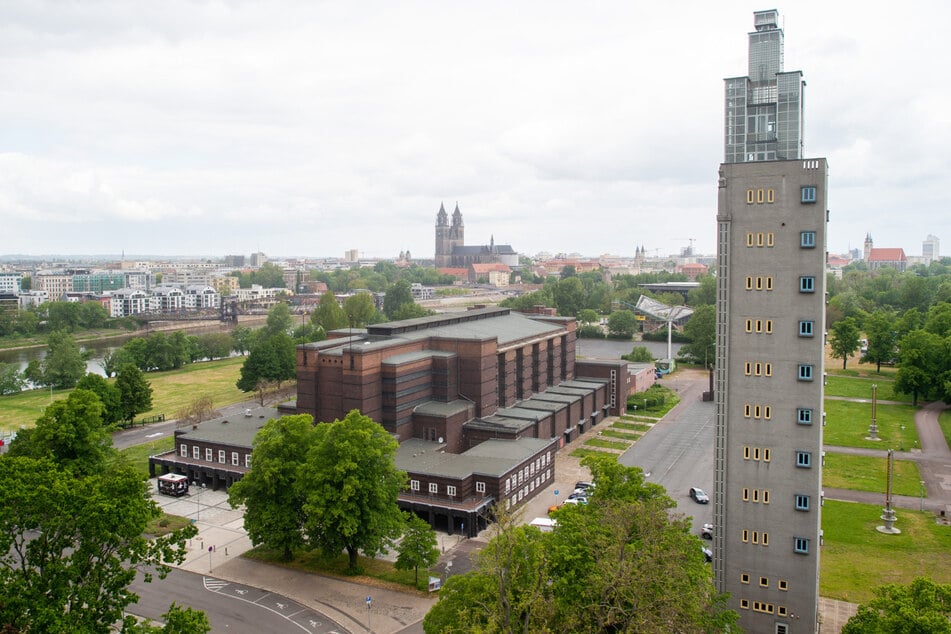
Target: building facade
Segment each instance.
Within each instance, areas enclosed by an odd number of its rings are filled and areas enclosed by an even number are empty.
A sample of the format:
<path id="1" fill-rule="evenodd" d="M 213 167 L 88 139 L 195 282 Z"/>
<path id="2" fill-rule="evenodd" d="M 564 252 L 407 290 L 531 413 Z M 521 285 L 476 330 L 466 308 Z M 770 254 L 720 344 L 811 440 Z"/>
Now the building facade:
<path id="1" fill-rule="evenodd" d="M 465 246 L 465 228 L 461 212 L 457 204 L 450 219 L 442 203 L 437 214 L 435 230 L 435 267 L 440 269 L 445 268 L 466 268 L 473 264 L 501 263 L 513 267 L 518 266 L 518 255 L 510 245 L 496 245 L 492 237 L 489 245 Z"/>
<path id="2" fill-rule="evenodd" d="M 930 234 L 926 238 L 922 243 L 922 256 L 925 264 L 929 266 L 931 262 L 940 260 L 940 241 L 937 236 Z"/>
<path id="3" fill-rule="evenodd" d="M 822 494 L 821 489 L 824 363 L 827 197 L 827 167 L 825 159 L 735 161 L 728 148 L 726 162 L 720 166 L 718 186 L 718 245 L 714 526 L 714 572 L 718 590 L 730 593 L 729 605 L 741 615 L 739 625 L 746 631 L 785 634 L 817 631 Z M 728 102 L 731 80 L 727 80 Z"/>
<path id="4" fill-rule="evenodd" d="M 724 135 L 726 164 L 770 160 L 798 159 L 802 156 L 803 122 L 803 83 L 801 71 L 783 72 L 784 32 L 779 26 L 779 16 L 776 10 L 754 12 L 754 31 L 749 33 L 749 49 L 748 76 L 725 79 L 725 126 Z"/>

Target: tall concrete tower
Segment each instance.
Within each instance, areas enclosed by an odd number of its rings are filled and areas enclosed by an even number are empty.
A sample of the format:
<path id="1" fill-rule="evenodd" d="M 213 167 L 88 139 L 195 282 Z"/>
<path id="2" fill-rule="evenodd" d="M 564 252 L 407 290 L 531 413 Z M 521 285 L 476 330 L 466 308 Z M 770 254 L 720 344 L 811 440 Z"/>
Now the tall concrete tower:
<path id="1" fill-rule="evenodd" d="M 769 91 L 781 77 L 782 32 L 776 27 L 776 11 L 755 12 L 756 33 L 750 33 L 750 70 L 766 69 L 757 79 L 743 78 L 756 104 L 747 104 L 745 118 L 764 117 L 766 128 L 745 131 L 742 143 L 737 142 L 738 79 L 727 79 L 726 156 L 718 174 L 718 261 L 714 525 L 714 572 L 718 589 L 731 593 L 730 606 L 740 614 L 740 625 L 745 631 L 777 633 L 817 631 L 820 533 L 824 362 L 825 255 L 827 216 L 827 166 L 824 158 L 801 158 L 801 100 L 798 91 L 793 141 L 783 139 L 782 117 L 769 118 L 782 109 L 783 88 Z"/>

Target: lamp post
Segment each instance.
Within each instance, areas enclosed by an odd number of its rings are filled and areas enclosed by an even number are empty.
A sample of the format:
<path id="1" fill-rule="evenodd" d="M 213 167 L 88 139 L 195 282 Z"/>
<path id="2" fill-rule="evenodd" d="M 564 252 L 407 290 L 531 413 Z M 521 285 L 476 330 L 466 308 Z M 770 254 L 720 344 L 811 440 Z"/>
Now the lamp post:
<path id="1" fill-rule="evenodd" d="M 900 450 L 904 452 L 903 439 L 903 433 L 905 429 L 905 425 L 901 424 L 903 425 L 900 425 Z"/>
<path id="2" fill-rule="evenodd" d="M 923 499 L 925 492 L 925 481 L 921 480 L 920 483 L 920 506 L 919 510 L 923 512 Z"/>

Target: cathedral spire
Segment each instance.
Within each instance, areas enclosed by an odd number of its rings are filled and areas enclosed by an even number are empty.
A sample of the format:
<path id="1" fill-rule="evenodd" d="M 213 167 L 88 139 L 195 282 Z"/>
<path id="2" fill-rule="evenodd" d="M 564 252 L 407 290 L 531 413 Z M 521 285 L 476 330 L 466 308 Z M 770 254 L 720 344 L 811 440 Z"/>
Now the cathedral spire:
<path id="1" fill-rule="evenodd" d="M 439 210 L 437 214 L 437 225 L 441 226 L 448 224 L 448 215 L 444 207 L 443 203 L 441 203 Z"/>

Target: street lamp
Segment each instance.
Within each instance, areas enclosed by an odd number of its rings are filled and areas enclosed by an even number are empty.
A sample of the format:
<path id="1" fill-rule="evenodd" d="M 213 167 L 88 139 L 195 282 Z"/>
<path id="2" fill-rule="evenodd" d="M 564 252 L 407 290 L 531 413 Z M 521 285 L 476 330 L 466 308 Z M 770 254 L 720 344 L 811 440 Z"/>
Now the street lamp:
<path id="1" fill-rule="evenodd" d="M 905 425 L 901 424 L 903 425 L 900 425 L 900 450 L 904 452 L 903 439 L 903 433 L 905 429 Z"/>

